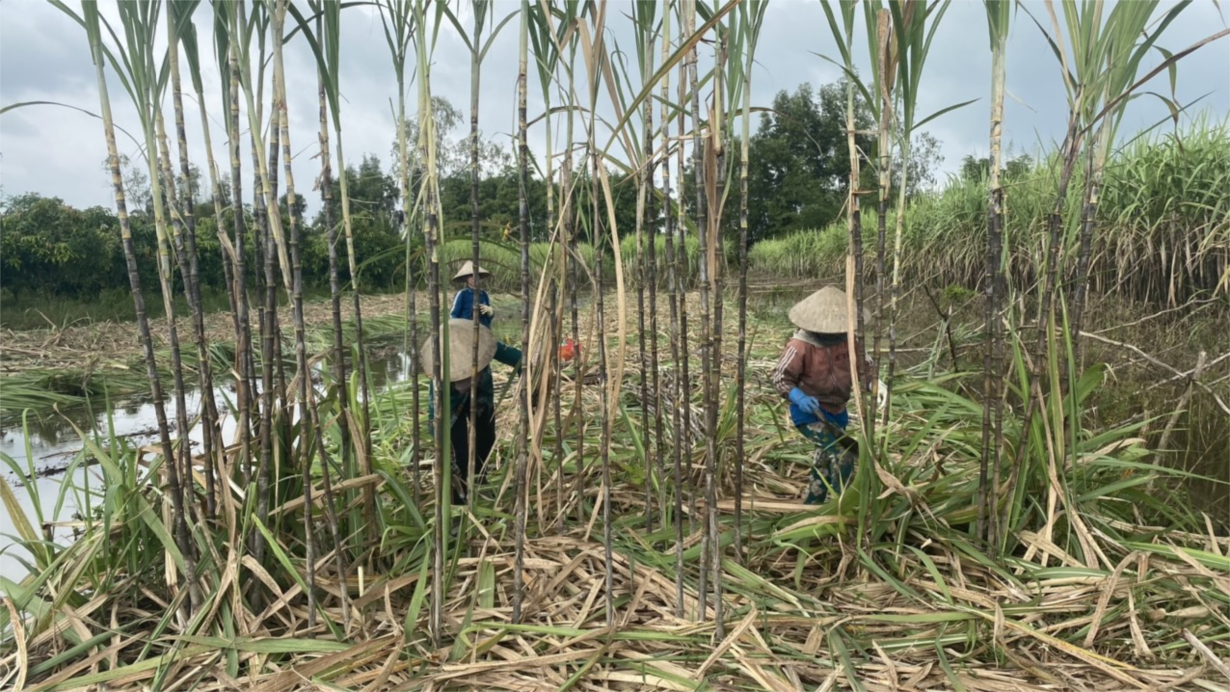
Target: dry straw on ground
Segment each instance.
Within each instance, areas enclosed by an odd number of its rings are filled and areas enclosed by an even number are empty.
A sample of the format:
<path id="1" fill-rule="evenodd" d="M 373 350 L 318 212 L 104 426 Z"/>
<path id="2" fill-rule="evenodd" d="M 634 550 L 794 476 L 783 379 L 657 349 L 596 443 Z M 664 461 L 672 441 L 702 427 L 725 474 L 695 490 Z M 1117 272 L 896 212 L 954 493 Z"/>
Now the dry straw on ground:
<path id="1" fill-rule="evenodd" d="M 909 497 L 916 510 L 899 522 L 900 534 L 866 554 L 856 549 L 851 515 L 804 513 L 797 500 L 806 482 L 806 456 L 797 441 L 760 428 L 749 432 L 743 508 L 750 533 L 742 565 L 730 554 L 724 561 L 726 636 L 717 639 L 713 622 L 697 622 L 696 559 L 688 560 L 683 619 L 677 617 L 671 538 L 640 533 L 637 523 L 618 519 L 643 515 L 643 488 L 622 482 L 613 488 L 615 627 L 605 626 L 600 494 L 594 481 L 583 486 L 593 502 L 582 524 L 554 522 L 574 510 L 556 505 L 555 476 L 531 472 L 529 532 L 524 547 L 525 589 L 521 624 L 511 624 L 513 544 L 511 532 L 509 478 L 497 456 L 484 508 L 458 558 L 444 606 L 450 647 L 432 650 L 427 636 L 426 572 L 374 568 L 348 577 L 346 614 L 330 554 L 320 556 L 317 566 L 324 620 L 347 624 L 342 631 L 308 627 L 302 590 L 264 578 L 274 599 L 262 613 L 218 607 L 239 595 L 237 559 L 261 576 L 251 558 L 219 554 L 214 605 L 203 615 L 209 623 L 225 611 L 233 620 L 233 639 L 193 635 L 173 616 L 166 631 L 155 631 L 169 606 L 150 591 L 138 603 L 116 599 L 117 589 L 65 608 L 64 624 L 24 640 L 0 662 L 9 685 L 21 675 L 30 689 L 148 689 L 158 679 L 169 689 L 307 690 L 488 689 L 541 690 L 737 689 L 804 690 L 1202 690 L 1217 689 L 1226 646 L 1209 632 L 1225 632 L 1230 583 L 1225 565 L 1230 539 L 1120 524 L 1108 525 L 1126 535 L 1160 535 L 1154 542 L 1124 544 L 1097 533 L 1088 537 L 1099 557 L 1092 565 L 1063 550 L 1045 532 L 1022 535 L 1022 555 L 997 566 L 944 529 L 951 515 L 928 506 L 921 478 L 941 473 L 939 439 L 893 467 L 902 476 L 912 467 L 927 472 L 903 483 L 884 470 L 886 493 Z M 81 640 L 93 640 L 96 653 L 48 676 L 55 659 Z M 729 528 L 733 487 L 727 479 L 718 502 L 725 528 Z M 751 382 L 760 382 L 771 363 L 751 362 Z M 752 388 L 754 406 L 771 407 L 771 394 Z M 141 653 L 155 640 L 168 647 L 159 658 Z M 700 522 L 683 547 L 699 551 Z M 291 502 L 271 514 L 299 513 L 303 502 Z M 612 458 L 622 459 L 629 443 L 616 441 Z M 699 483 L 703 471 L 695 455 L 691 482 Z M 347 482 L 381 486 L 379 476 Z M 91 555 L 90 546 L 77 545 L 69 554 Z M 812 533 L 825 537 L 818 543 L 796 540 Z M 227 673 L 229 657 L 237 664 L 238 677 Z M 584 392 L 587 401 L 599 395 L 593 385 Z"/>
<path id="2" fill-rule="evenodd" d="M 36 330 L 0 330 L 0 373 L 7 374 L 19 373 L 37 369 L 62 369 L 85 370 L 113 368 L 130 369 L 130 361 L 140 357 L 140 344 L 132 324 L 108 321 Z M 363 314 L 372 317 L 404 314 L 406 306 L 404 294 L 389 295 L 369 295 L 363 297 Z M 231 312 L 218 312 L 205 317 L 206 334 L 211 344 L 233 342 L 234 334 Z M 331 306 L 327 300 L 304 303 L 304 320 L 309 327 L 329 326 L 331 319 Z M 158 348 L 165 348 L 165 320 L 151 320 L 151 333 Z M 353 307 L 344 301 L 341 308 L 344 321 L 352 320 Z M 289 323 L 291 308 L 283 305 L 279 311 L 283 324 Z"/>

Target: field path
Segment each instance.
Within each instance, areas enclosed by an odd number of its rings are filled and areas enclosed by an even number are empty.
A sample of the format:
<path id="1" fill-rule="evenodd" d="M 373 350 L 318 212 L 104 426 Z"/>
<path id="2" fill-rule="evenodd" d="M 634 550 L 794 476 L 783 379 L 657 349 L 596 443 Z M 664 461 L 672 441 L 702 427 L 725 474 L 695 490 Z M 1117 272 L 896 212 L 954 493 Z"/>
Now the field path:
<path id="1" fill-rule="evenodd" d="M 118 322 L 106 321 L 59 328 L 27 330 L 0 329 L 0 376 L 36 370 L 71 369 L 91 370 L 109 367 L 128 368 L 130 362 L 141 357 L 141 348 L 134 322 Z M 401 313 L 405 308 L 404 293 L 363 296 L 362 307 L 365 318 Z M 205 322 L 207 337 L 210 343 L 230 343 L 235 340 L 230 311 L 221 311 L 206 315 Z M 305 323 L 308 328 L 327 327 L 331 321 L 331 305 L 327 299 L 305 303 Z M 156 349 L 166 348 L 168 340 L 166 319 L 160 318 L 150 321 Z M 190 318 L 181 316 L 178 320 L 180 342 L 183 347 L 191 349 L 193 344 Z M 342 320 L 350 320 L 353 314 L 353 303 L 348 297 L 342 300 Z M 279 317 L 288 332 L 291 321 L 290 306 L 280 306 Z M 256 311 L 253 307 L 252 323 L 255 333 Z"/>

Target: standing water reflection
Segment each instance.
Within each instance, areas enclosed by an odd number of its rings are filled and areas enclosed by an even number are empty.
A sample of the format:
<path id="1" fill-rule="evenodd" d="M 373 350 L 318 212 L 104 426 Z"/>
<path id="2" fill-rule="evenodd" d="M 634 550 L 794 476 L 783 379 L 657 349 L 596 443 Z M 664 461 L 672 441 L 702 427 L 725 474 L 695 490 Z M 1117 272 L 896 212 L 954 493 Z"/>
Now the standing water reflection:
<path id="1" fill-rule="evenodd" d="M 103 479 L 76 430 L 105 442 L 113 435 L 135 447 L 159 444 L 154 403 L 146 397 L 110 402 L 95 400 L 86 405 L 53 411 L 30 412 L 25 419 L 0 420 L 0 452 L 25 472 L 20 476 L 12 473 L 6 464 L 0 471 L 13 490 L 18 505 L 36 531 L 42 531 L 38 509 L 41 508 L 41 521 L 52 527 L 52 539 L 62 544 L 72 539 L 74 523 L 79 521 L 79 499 L 90 495 L 90 505 L 98 504 Z M 368 364 L 373 391 L 382 391 L 409 378 L 414 368 L 406 351 L 389 348 L 369 356 Z M 30 561 L 30 553 L 12 539 L 17 535 L 16 524 L 8 511 L 0 511 L 0 578 L 18 582 L 29 572 L 21 561 Z M 226 413 L 237 395 L 234 383 L 227 383 L 214 389 L 222 419 L 223 440 L 233 440 L 236 432 L 236 421 Z M 186 392 L 186 406 L 191 420 L 199 414 L 201 398 L 198 390 Z M 176 404 L 172 396 L 164 403 L 171 432 L 175 436 Z M 202 443 L 202 429 L 195 424 L 188 436 L 196 450 Z"/>

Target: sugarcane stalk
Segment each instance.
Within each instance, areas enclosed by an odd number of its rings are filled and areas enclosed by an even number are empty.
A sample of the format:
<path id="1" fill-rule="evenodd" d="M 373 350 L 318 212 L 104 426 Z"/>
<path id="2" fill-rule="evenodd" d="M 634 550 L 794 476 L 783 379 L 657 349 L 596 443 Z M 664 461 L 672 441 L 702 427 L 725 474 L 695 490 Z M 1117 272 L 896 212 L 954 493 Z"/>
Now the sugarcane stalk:
<path id="1" fill-rule="evenodd" d="M 717 438 L 719 431 L 719 411 L 721 407 L 721 376 L 724 311 L 724 244 L 721 226 L 726 189 L 726 159 L 725 124 L 727 45 L 729 27 L 719 24 L 715 52 L 714 108 L 710 109 L 710 125 L 707 143 L 705 180 L 706 186 L 706 202 L 709 206 L 707 231 L 710 235 L 709 270 L 712 283 L 712 325 L 710 353 L 709 393 L 710 401 L 707 411 L 707 454 L 710 468 L 707 485 L 707 507 L 714 604 L 715 637 L 724 637 L 724 606 L 722 594 L 722 550 L 717 500 L 718 486 L 721 482 L 722 467 Z"/>
<path id="2" fill-rule="evenodd" d="M 569 301 L 571 330 L 574 343 L 580 344 L 579 285 L 580 279 L 580 261 L 579 227 L 577 221 L 577 210 L 574 204 L 573 160 L 575 107 L 578 101 L 575 86 L 575 74 L 571 67 L 576 61 L 576 41 L 571 50 L 568 74 L 568 100 L 566 135 L 566 152 L 562 181 L 567 194 L 565 204 L 565 220 L 569 245 Z M 585 431 L 587 420 L 582 403 L 582 391 L 587 349 L 584 349 L 574 361 L 573 404 L 570 417 L 576 424 L 576 469 L 574 489 L 575 505 L 575 522 L 580 525 L 584 523 L 584 506 L 586 469 L 585 464 Z"/>
<path id="3" fill-rule="evenodd" d="M 635 233 L 636 241 L 638 347 L 639 370 L 638 375 L 641 420 L 645 510 L 645 533 L 652 533 L 654 525 L 654 469 L 651 449 L 652 439 L 649 417 L 650 401 L 648 372 L 653 365 L 647 358 L 648 354 L 646 310 L 646 282 L 648 274 L 646 263 L 647 252 L 645 248 L 647 179 L 650 174 L 648 161 L 652 155 L 651 104 L 647 102 L 644 108 L 645 141 L 647 142 L 637 175 L 637 207 Z M 644 27 L 637 26 L 639 31 L 647 33 Z"/>
<path id="4" fill-rule="evenodd" d="M 563 294 L 567 281 L 567 253 L 565 248 L 566 238 L 560 240 L 557 225 L 563 226 L 556 210 L 553 126 L 554 119 L 551 115 L 551 84 L 563 49 L 556 38 L 550 14 L 540 8 L 541 17 L 549 33 L 550 40 L 544 42 L 540 49 L 545 55 L 538 56 L 540 81 L 545 114 L 546 146 L 546 195 L 547 227 L 553 238 L 553 256 L 557 271 L 552 275 L 548 293 L 550 321 L 549 330 L 549 391 L 554 432 L 553 447 L 553 459 L 556 466 L 555 485 L 557 509 L 565 507 L 564 494 L 564 466 L 563 423 L 561 393 L 562 385 L 562 367 L 560 348 L 564 325 L 563 318 Z M 543 503 L 539 502 L 540 526 L 546 523 L 542 517 Z M 559 521 L 558 528 L 562 531 L 564 527 L 562 514 L 554 519 Z"/>
<path id="5" fill-rule="evenodd" d="M 1042 371 L 1047 336 L 1053 325 L 1054 301 L 1060 252 L 1063 212 L 1081 141 L 1077 112 L 1072 109 L 1064 139 L 1060 149 L 1060 160 L 1061 168 L 1054 204 L 1047 218 L 1047 246 L 1041 298 L 1039 302 L 1038 321 L 1038 332 L 1030 376 L 1030 391 L 1026 399 L 1021 428 L 1022 437 L 1018 444 L 1006 491 L 1008 497 L 1013 496 L 1025 457 L 1030 447 L 1027 438 L 1031 433 L 1033 418 L 1037 410 L 1044 405 L 1044 394 L 1042 388 Z M 1004 517 L 1002 524 L 1006 527 L 1011 517 Z"/>
<path id="6" fill-rule="evenodd" d="M 206 517 L 212 520 L 216 513 L 215 474 L 215 440 L 220 434 L 213 384 L 212 365 L 207 346 L 200 286 L 198 253 L 196 243 L 195 202 L 187 146 L 187 139 L 182 94 L 182 83 L 179 65 L 179 17 L 176 12 L 176 6 L 171 6 L 167 14 L 168 52 L 180 171 L 185 186 L 183 203 L 179 211 L 184 223 L 185 233 L 183 237 L 184 251 L 181 256 L 186 255 L 188 266 L 184 275 L 192 314 L 194 339 L 197 351 L 201 401 L 202 455 L 205 462 L 203 469 L 206 492 Z"/>
<path id="7" fill-rule="evenodd" d="M 751 79 L 756 41 L 764 10 L 762 6 L 759 16 L 755 16 L 746 23 L 747 39 L 745 61 L 742 74 L 743 97 L 742 101 L 739 181 L 739 230 L 738 339 L 736 361 L 736 405 L 734 544 L 736 559 L 742 563 L 744 557 L 742 510 L 744 487 L 746 381 L 747 338 L 748 260 L 749 239 L 748 198 L 748 184 L 750 149 L 750 131 Z"/>
<path id="8" fill-rule="evenodd" d="M 436 198 L 436 163 L 434 143 L 434 123 L 430 84 L 430 62 L 425 29 L 420 31 L 416 41 L 416 54 L 419 77 L 419 137 L 420 157 L 423 173 L 421 180 L 421 205 L 424 221 L 425 252 L 429 258 L 428 285 L 431 332 L 434 343 L 431 378 L 435 388 L 435 456 L 433 467 L 435 486 L 434 514 L 429 629 L 432 640 L 438 646 L 444 638 L 444 592 L 447 587 L 445 570 L 448 524 L 451 520 L 449 483 L 450 479 L 450 446 L 449 442 L 451 385 L 444 376 L 449 367 L 449 339 L 443 328 L 442 293 L 438 245 L 440 226 Z M 421 28 L 426 26 L 427 0 L 416 0 L 414 11 L 416 24 Z"/>
<path id="9" fill-rule="evenodd" d="M 666 265 L 668 278 L 670 321 L 670 350 L 675 369 L 672 379 L 672 412 L 673 512 L 672 517 L 675 533 L 675 615 L 681 619 L 684 615 L 684 563 L 683 546 L 684 542 L 682 496 L 684 489 L 682 474 L 682 455 L 685 442 L 680 409 L 683 404 L 682 378 L 679 373 L 686 362 L 686 351 L 681 350 L 681 305 L 683 298 L 674 242 L 674 228 L 671 204 L 669 91 L 669 72 L 663 75 L 660 89 L 663 160 L 662 167 Z M 668 8 L 663 17 L 662 59 L 665 64 L 670 50 L 670 21 L 671 13 Z M 677 251 L 683 255 L 686 268 L 686 246 L 682 245 Z"/>
<path id="10" fill-rule="evenodd" d="M 168 470 L 175 469 L 179 480 L 171 489 L 175 510 L 175 532 L 183 553 L 186 569 L 195 573 L 195 546 L 191 542 L 187 513 L 187 504 L 192 482 L 186 454 L 189 445 L 183 367 L 172 285 L 173 275 L 171 251 L 164 209 L 164 200 L 155 141 L 155 105 L 153 113 L 143 114 L 143 127 L 147 151 L 151 152 L 149 167 L 157 242 L 158 272 L 167 326 L 177 424 L 180 437 L 177 446 L 165 460 Z M 192 610 L 196 611 L 200 596 L 193 579 L 189 582 Z"/>
<path id="11" fill-rule="evenodd" d="M 680 183 L 679 198 L 676 203 L 678 240 L 677 259 L 680 265 L 679 319 L 680 323 L 681 375 L 679 395 L 676 400 L 676 406 L 682 407 L 682 425 L 687 443 L 684 469 L 688 492 L 688 508 L 689 532 L 693 529 L 697 513 L 695 475 L 693 471 L 693 455 L 691 450 L 692 426 L 690 359 L 687 289 L 690 266 L 687 250 L 687 226 L 685 220 L 684 188 L 685 162 L 684 143 L 686 139 L 685 119 L 687 110 L 683 105 L 687 103 L 688 63 L 687 58 L 680 63 L 680 80 L 678 92 L 677 127 L 678 134 L 677 157 L 677 167 Z M 689 25 L 685 14 L 681 24 L 681 41 L 694 32 L 694 21 Z M 683 444 L 682 440 L 676 444 Z"/>
<path id="12" fill-rule="evenodd" d="M 180 479 L 172 445 L 164 403 L 163 393 L 154 352 L 152 337 L 147 316 L 127 207 L 114 124 L 105 73 L 102 39 L 98 9 L 94 3 L 83 2 L 83 13 L 99 91 L 101 117 L 108 154 L 108 162 L 129 282 L 154 410 L 161 451 L 167 471 L 168 490 L 171 498 L 175 541 L 184 561 L 184 581 L 190 593 L 196 590 L 197 577 L 194 558 L 189 543 L 180 488 Z M 180 600 L 181 616 L 190 614 L 190 607 Z"/>
<path id="13" fill-rule="evenodd" d="M 606 621 L 608 628 L 614 625 L 613 542 L 611 519 L 611 476 L 609 447 L 611 442 L 610 403 L 605 393 L 600 397 L 601 437 L 600 455 L 602 480 L 601 493 L 603 532 Z M 598 380 L 605 385 L 608 373 L 603 289 L 604 267 L 597 243 L 602 224 L 599 216 L 597 182 L 599 176 L 597 150 L 592 139 L 591 127 L 590 153 L 591 163 L 591 183 L 594 187 L 591 191 L 592 213 L 591 220 L 595 241 L 595 277 L 594 288 L 596 308 L 596 335 L 598 350 Z"/>
<path id="14" fill-rule="evenodd" d="M 195 28 L 189 19 L 187 25 L 188 31 L 183 35 L 193 48 L 185 51 L 198 104 L 216 222 L 225 283 L 237 352 L 242 354 L 244 350 L 243 333 L 239 320 L 241 296 L 234 278 L 234 266 L 237 260 L 237 253 L 226 229 L 226 218 L 222 204 L 222 189 L 214 156 L 198 53 Z M 221 434 L 220 418 L 214 403 L 213 419 L 217 444 L 217 456 L 209 462 L 220 472 L 226 467 L 225 444 Z M 216 507 L 217 491 L 209 491 L 210 497 L 206 508 Z M 244 378 L 240 376 L 237 382 L 238 390 L 243 392 Z M 206 478 L 207 484 L 213 481 L 211 468 Z M 213 402 L 212 389 L 208 402 Z M 224 84 L 222 93 L 227 93 L 227 88 Z M 214 511 L 207 509 L 212 517 Z"/>
<path id="15" fill-rule="evenodd" d="M 873 342 L 873 368 L 870 374 L 871 380 L 878 380 L 882 358 L 882 340 L 884 335 L 886 312 L 885 290 L 887 239 L 887 217 L 891 187 L 892 123 L 894 62 L 896 54 L 889 9 L 882 9 L 874 15 L 876 20 L 878 57 L 876 61 L 878 96 L 880 100 L 878 127 L 878 186 L 876 264 L 876 315 Z"/>
<path id="16" fill-rule="evenodd" d="M 479 232 L 480 228 L 479 195 L 480 162 L 479 157 L 479 103 L 481 68 L 481 56 L 480 45 L 483 27 L 489 5 L 483 0 L 475 0 L 473 5 L 474 15 L 474 34 L 471 40 L 471 98 L 469 147 L 470 163 L 471 240 L 474 289 L 463 286 L 460 290 L 470 290 L 473 297 L 473 345 L 470 356 L 471 364 L 471 393 L 476 392 L 479 380 L 479 337 L 481 325 L 479 307 L 481 276 L 478 271 L 480 259 Z M 467 479 L 470 486 L 466 493 L 467 507 L 472 514 L 474 509 L 477 457 L 477 421 L 478 409 L 473 398 L 469 411 L 468 431 Z M 517 605 L 513 608 L 519 612 L 519 598 L 515 598 Z M 519 80 L 518 89 L 522 89 Z"/>
<path id="17" fill-rule="evenodd" d="M 716 406 L 713 373 L 714 326 L 711 293 L 714 288 L 710 232 L 706 196 L 707 172 L 704 159 L 705 142 L 701 132 L 700 99 L 698 84 L 699 53 L 694 45 L 686 60 L 692 123 L 692 154 L 696 223 L 698 237 L 701 375 L 706 446 L 705 481 L 707 498 L 713 501 L 716 466 Z M 707 617 L 708 577 L 707 568 L 718 548 L 713 539 L 714 528 L 709 517 L 704 524 L 701 557 L 698 618 L 703 620 Z M 695 0 L 684 0 L 684 36 L 695 32 Z M 714 619 L 720 628 L 720 619 Z"/>
<path id="18" fill-rule="evenodd" d="M 646 199 L 647 241 L 648 292 L 650 349 L 648 363 L 651 376 L 650 394 L 654 415 L 654 422 L 652 439 L 646 434 L 646 451 L 653 459 L 654 472 L 659 488 L 663 488 L 665 476 L 663 462 L 664 416 L 662 410 L 662 399 L 659 361 L 658 282 L 656 245 L 658 236 L 657 210 L 655 206 L 656 194 L 654 187 L 654 144 L 653 113 L 651 100 L 647 99 L 645 106 L 645 141 L 644 146 Z M 659 514 L 665 520 L 666 512 L 664 490 L 658 492 Z M 646 73 L 652 72 L 652 40 L 646 53 Z"/>
<path id="19" fill-rule="evenodd" d="M 601 439 L 600 449 L 602 522 L 603 527 L 605 619 L 607 627 L 613 627 L 615 622 L 614 579 L 613 574 L 613 542 L 611 504 L 611 470 L 610 449 L 612 429 L 611 422 L 611 407 L 618 402 L 611 400 L 607 379 L 609 374 L 605 319 L 603 243 L 605 239 L 599 205 L 601 152 L 596 143 L 596 123 L 591 119 L 587 129 L 587 153 L 590 165 L 590 218 L 591 240 L 594 250 L 593 294 L 596 307 L 595 318 L 598 376 L 604 390 L 600 399 Z M 589 113 L 595 113 L 598 97 L 599 81 L 606 56 L 604 34 L 605 6 L 599 6 L 593 18 L 593 44 L 588 58 Z"/>
<path id="20" fill-rule="evenodd" d="M 360 419 L 355 421 L 354 410 L 348 424 L 355 426 L 358 437 L 356 448 L 359 473 L 365 476 L 372 474 L 372 453 L 370 403 L 372 399 L 368 381 L 367 356 L 362 315 L 360 277 L 354 243 L 353 222 L 350 203 L 348 175 L 345 162 L 342 135 L 339 76 L 336 72 L 340 56 L 340 45 L 333 45 L 328 60 L 334 67 L 329 75 L 331 89 L 327 92 L 332 104 L 332 116 L 340 185 L 343 233 L 345 238 L 353 304 L 355 328 L 355 362 L 359 383 L 359 395 L 362 401 Z M 365 545 L 371 545 L 377 539 L 375 517 L 375 492 L 369 484 L 362 491 L 362 516 Z M 325 29 L 333 34 L 340 33 L 340 7 L 324 1 Z M 419 27 L 423 24 L 420 15 Z"/>
<path id="21" fill-rule="evenodd" d="M 865 278 L 860 203 L 861 157 L 856 139 L 857 123 L 855 116 L 855 87 L 852 81 L 847 81 L 846 98 L 846 124 L 847 146 L 850 170 L 847 194 L 847 226 L 849 254 L 853 261 L 853 295 L 855 314 L 851 320 L 856 326 L 855 333 L 847 335 L 850 351 L 859 362 L 867 362 L 866 339 L 860 341 L 857 336 L 866 333 L 865 316 Z M 870 405 L 861 405 L 857 407 L 864 430 L 864 438 L 869 446 L 874 447 L 875 416 Z M 848 55 L 853 45 L 852 14 L 847 21 Z M 858 368 L 850 368 L 856 383 L 856 403 L 861 404 L 865 401 L 858 393 L 861 383 L 857 383 Z"/>
<path id="22" fill-rule="evenodd" d="M 163 190 L 166 209 L 172 216 L 172 241 L 171 252 L 179 269 L 191 311 L 195 311 L 197 305 L 191 294 L 190 276 L 183 238 L 184 233 L 182 220 L 175 214 L 179 205 L 175 193 L 174 176 L 172 172 L 168 142 L 164 120 L 160 110 L 155 115 L 155 127 L 158 146 L 156 162 L 151 162 L 151 166 L 157 166 L 161 177 L 166 182 Z M 192 463 L 189 422 L 185 399 L 181 408 L 177 409 L 176 416 L 180 440 L 177 448 L 178 462 L 181 467 L 182 478 L 187 479 L 181 486 L 182 502 L 186 512 L 191 513 L 193 495 L 191 491 Z M 179 375 L 179 382 L 183 382 L 182 371 Z"/>
<path id="23" fill-rule="evenodd" d="M 269 487 L 274 463 L 273 434 L 274 422 L 278 417 L 275 408 L 275 363 L 281 359 L 281 344 L 277 337 L 276 317 L 277 313 L 277 271 L 275 267 L 276 252 L 273 235 L 270 231 L 263 195 L 260 189 L 261 167 L 257 158 L 258 144 L 253 141 L 254 177 L 254 215 L 257 222 L 259 245 L 263 250 L 259 258 L 263 261 L 264 275 L 262 287 L 265 297 L 260 330 L 262 336 L 261 363 L 261 395 L 263 414 L 259 420 L 260 458 L 257 476 L 257 516 L 267 516 L 269 504 Z M 258 563 L 264 559 L 264 535 L 258 533 L 253 551 Z M 276 127 L 270 136 L 272 145 L 276 143 L 279 134 Z M 310 487 L 309 483 L 305 488 L 306 493 Z"/>
<path id="24" fill-rule="evenodd" d="M 1081 334 L 1084 329 L 1092 249 L 1092 240 L 1097 221 L 1097 215 L 1100 202 L 1102 179 L 1108 150 L 1110 143 L 1106 123 L 1102 123 L 1089 139 L 1086 154 L 1086 169 L 1077 261 L 1071 322 L 1072 326 L 1072 336 L 1073 362 L 1079 367 L 1072 369 L 1074 376 L 1079 370 L 1081 350 Z M 1075 383 L 1070 383 L 1069 390 Z"/>
<path id="25" fill-rule="evenodd" d="M 237 38 L 232 36 L 232 44 L 228 53 L 230 103 L 228 145 L 231 167 L 232 204 L 235 232 L 235 265 L 234 278 L 239 310 L 239 323 L 242 333 L 237 357 L 242 375 L 239 379 L 237 392 L 240 444 L 240 453 L 244 465 L 243 484 L 248 485 L 252 478 L 252 406 L 255 394 L 255 372 L 251 330 L 245 254 L 245 239 L 246 223 L 243 211 L 241 165 L 240 161 L 239 88 L 240 83 L 237 50 L 233 43 Z M 264 540 L 255 535 L 260 532 L 253 530 L 253 540 Z"/>
<path id="26" fill-rule="evenodd" d="M 325 225 L 330 289 L 330 306 L 333 346 L 332 364 L 334 371 L 334 384 L 339 411 L 339 431 L 342 474 L 352 478 L 356 470 L 353 461 L 354 447 L 352 438 L 349 387 L 341 312 L 341 292 L 337 246 L 337 225 L 335 215 L 328 120 L 329 114 L 326 86 L 327 76 L 319 66 L 316 74 L 318 78 L 319 126 L 318 138 L 321 169 L 319 184 Z M 316 20 L 316 35 L 323 36 L 323 13 L 318 13 Z M 413 428 L 414 455 L 418 453 L 418 427 L 417 422 Z M 414 490 L 416 499 L 419 485 L 417 463 L 414 467 Z M 413 394 L 416 403 L 418 398 L 418 388 L 414 387 Z M 411 322 L 412 335 L 416 326 Z"/>
<path id="27" fill-rule="evenodd" d="M 417 311 L 416 300 L 416 280 L 413 269 L 411 217 L 413 208 L 408 141 L 408 123 L 405 110 L 405 70 L 408 50 L 413 31 L 413 16 L 405 0 L 388 0 L 379 7 L 390 49 L 397 86 L 397 150 L 403 238 L 405 246 L 405 307 L 406 323 L 404 348 L 410 363 L 411 397 L 411 435 L 410 464 L 412 476 L 411 496 L 416 505 L 420 500 L 420 420 L 421 408 L 419 387 Z M 325 115 L 322 107 L 322 124 Z"/>
<path id="28" fill-rule="evenodd" d="M 1001 475 L 1002 396 L 1000 391 L 1002 380 L 1002 338 L 1000 324 L 1000 307 L 1002 300 L 1002 244 L 1004 191 L 1001 183 L 1003 111 L 1006 73 L 1005 56 L 1010 9 L 1008 0 L 990 0 L 986 5 L 992 53 L 992 74 L 990 132 L 990 165 L 988 189 L 986 276 L 984 289 L 986 296 L 984 316 L 987 345 L 984 351 L 984 401 L 979 478 L 979 514 L 976 526 L 976 535 L 986 538 L 990 545 L 999 545 L 999 515 L 995 510 Z M 987 487 L 988 466 L 992 471 L 991 487 Z"/>
<path id="29" fill-rule="evenodd" d="M 517 95 L 518 133 L 520 267 L 520 275 L 523 367 L 525 374 L 523 385 L 519 388 L 520 396 L 519 426 L 516 437 L 517 451 L 515 474 L 515 542 L 513 622 L 521 621 L 524 584 L 523 576 L 528 495 L 526 484 L 526 469 L 528 461 L 530 424 L 529 415 L 531 372 L 532 363 L 530 337 L 529 215 L 528 208 L 527 86 L 528 34 L 529 8 L 528 0 L 522 0 L 520 29 Z"/>

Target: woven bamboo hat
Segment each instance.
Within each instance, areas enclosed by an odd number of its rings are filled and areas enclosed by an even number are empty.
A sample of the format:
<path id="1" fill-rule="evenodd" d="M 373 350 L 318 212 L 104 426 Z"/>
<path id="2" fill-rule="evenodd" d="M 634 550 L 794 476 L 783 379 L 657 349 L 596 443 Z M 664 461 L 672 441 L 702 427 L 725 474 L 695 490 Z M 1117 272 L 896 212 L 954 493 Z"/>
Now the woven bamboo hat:
<path id="1" fill-rule="evenodd" d="M 467 260 L 461 267 L 452 279 L 455 281 L 462 280 L 476 273 L 482 276 L 486 277 L 492 274 L 480 266 L 476 268 L 472 260 Z"/>
<path id="2" fill-rule="evenodd" d="M 455 382 L 471 378 L 476 372 L 471 369 L 474 344 L 474 321 L 462 319 L 451 319 L 447 326 L 449 342 L 449 382 Z M 489 365 L 496 352 L 496 340 L 490 329 L 480 325 L 478 332 L 478 371 L 480 372 Z M 425 374 L 431 376 L 434 370 L 436 339 L 429 338 L 423 343 L 420 353 L 420 363 Z"/>
<path id="3" fill-rule="evenodd" d="M 790 309 L 788 316 L 791 322 L 798 327 L 807 331 L 823 333 L 843 333 L 849 331 L 849 315 L 846 293 L 834 286 L 826 286 L 797 303 Z"/>

